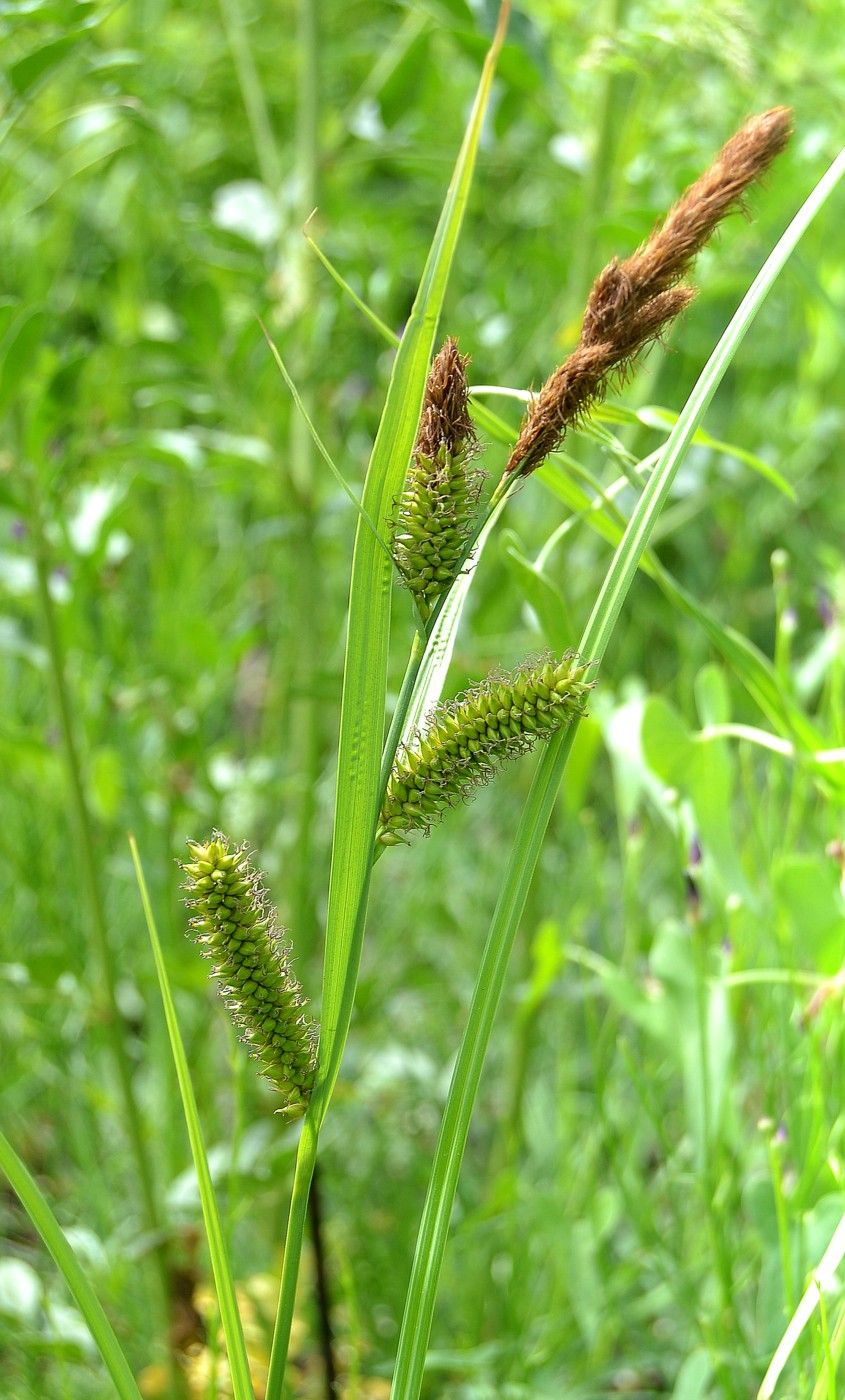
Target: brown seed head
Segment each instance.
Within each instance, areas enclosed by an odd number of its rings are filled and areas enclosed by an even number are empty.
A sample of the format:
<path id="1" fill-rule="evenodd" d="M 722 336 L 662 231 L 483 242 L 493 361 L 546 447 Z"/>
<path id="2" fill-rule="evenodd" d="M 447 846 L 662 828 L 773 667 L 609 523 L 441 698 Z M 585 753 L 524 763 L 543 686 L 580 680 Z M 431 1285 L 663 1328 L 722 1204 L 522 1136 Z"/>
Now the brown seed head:
<path id="1" fill-rule="evenodd" d="M 692 288 L 678 284 L 723 217 L 739 204 L 747 187 L 764 173 L 791 136 L 791 114 L 788 108 L 777 108 L 751 119 L 728 141 L 714 162 L 671 209 L 662 226 L 628 260 L 612 260 L 595 279 L 586 306 L 579 343 L 567 360 L 553 373 L 527 411 L 505 473 L 529 474 L 559 445 L 568 427 L 582 418 L 605 393 L 613 373 L 624 374 L 639 351 L 658 338 L 695 296 Z"/>
<path id="2" fill-rule="evenodd" d="M 792 128 L 790 108 L 779 107 L 750 119 L 725 145 L 711 166 L 686 191 L 669 212 L 662 226 L 638 252 L 621 265 L 640 301 L 673 284 L 688 272 L 694 259 L 724 217 L 739 205 L 746 189 L 765 172 L 790 139 Z"/>
<path id="3" fill-rule="evenodd" d="M 453 454 L 463 445 L 475 442 L 474 432 L 467 405 L 469 391 L 465 370 L 470 357 L 461 355 L 454 338 L 448 337 L 432 363 L 427 382 L 420 422 L 414 452 L 432 460 L 436 458 L 439 448 L 444 445 L 447 452 Z"/>
<path id="4" fill-rule="evenodd" d="M 394 521 L 393 557 L 403 582 L 413 594 L 421 618 L 426 621 L 438 598 L 447 592 L 465 564 L 473 540 L 484 476 L 471 465 L 478 444 L 467 409 L 468 391 L 466 368 L 468 357 L 461 356 L 454 340 L 449 337 L 433 361 L 427 380 L 419 430 Z"/>

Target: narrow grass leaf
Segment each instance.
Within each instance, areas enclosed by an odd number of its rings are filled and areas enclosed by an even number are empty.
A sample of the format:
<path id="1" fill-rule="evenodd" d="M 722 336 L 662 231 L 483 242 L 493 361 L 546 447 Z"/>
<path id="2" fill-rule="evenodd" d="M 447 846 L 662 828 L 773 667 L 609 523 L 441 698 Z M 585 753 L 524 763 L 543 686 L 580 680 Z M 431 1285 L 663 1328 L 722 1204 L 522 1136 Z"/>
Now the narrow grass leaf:
<path id="1" fill-rule="evenodd" d="M 206 1235 L 226 1344 L 234 1400 L 254 1400 L 246 1347 L 231 1270 L 186 1055 L 178 1023 L 172 992 L 137 846 L 133 836 L 129 841 L 138 887 L 152 949 L 174 1064 L 197 1178 Z"/>
<path id="2" fill-rule="evenodd" d="M 826 1364 L 821 1368 L 814 1387 L 811 1400 L 837 1400 L 836 1374 L 839 1369 L 845 1347 L 845 1308 L 840 1304 L 839 1310 L 826 1353 Z"/>
<path id="3" fill-rule="evenodd" d="M 384 539 L 380 536 L 377 527 L 334 462 L 318 433 L 292 378 L 276 346 L 263 323 L 258 321 L 272 355 L 290 393 L 296 408 L 302 417 L 313 442 L 337 482 L 355 508 L 360 518 L 369 528 L 377 542 L 392 562 L 392 554 Z"/>
<path id="4" fill-rule="evenodd" d="M 28 1216 L 57 1265 L 86 1323 L 121 1400 L 141 1400 L 140 1392 L 121 1346 L 107 1317 L 55 1216 L 32 1176 L 5 1136 L 0 1131 L 0 1168 L 5 1174 Z"/>
<path id="5" fill-rule="evenodd" d="M 315 241 L 306 231 L 304 236 L 309 246 L 337 285 L 359 310 L 364 317 L 389 344 L 398 347 L 400 338 L 358 295 Z"/>
<path id="6" fill-rule="evenodd" d="M 672 575 L 652 552 L 646 550 L 640 558 L 639 568 L 656 583 L 672 605 L 698 623 L 728 663 L 753 700 L 772 723 L 809 752 L 823 746 L 823 737 L 788 693 L 772 663 L 751 641 L 719 619 Z M 625 484 L 621 479 L 607 488 L 598 488 L 601 494 L 594 500 L 560 468 L 563 454 L 556 454 L 554 458 L 539 469 L 535 476 L 575 513 L 559 526 L 537 558 L 545 563 L 551 548 L 565 538 L 576 517 L 582 519 L 608 542 L 618 546 L 624 527 L 621 516 L 610 497 Z"/>
<path id="7" fill-rule="evenodd" d="M 795 1310 L 777 1347 L 757 1393 L 757 1400 L 772 1400 L 778 1381 L 804 1330 L 810 1321 L 819 1303 L 821 1292 L 834 1286 L 836 1272 L 845 1254 L 845 1216 L 839 1223 Z"/>
<path id="8" fill-rule="evenodd" d="M 513 944 L 565 766 L 578 727 L 577 720 L 566 731 L 553 737 L 539 763 L 521 819 L 483 954 L 469 1015 L 452 1078 L 430 1177 L 415 1253 L 399 1341 L 392 1390 L 393 1400 L 416 1400 L 420 1391 L 436 1295 L 461 1163 L 483 1064 Z M 844 150 L 813 190 L 772 251 L 715 348 L 669 436 L 658 465 L 637 502 L 624 535 L 616 551 L 579 644 L 581 654 L 598 662 L 603 658 L 621 610 L 675 476 L 708 407 L 743 338 L 792 251 L 845 172 Z"/>
<path id="9" fill-rule="evenodd" d="M 762 477 L 793 502 L 797 499 L 793 486 L 775 467 L 747 449 L 714 437 L 701 427 L 693 438 L 694 445 L 706 446 L 723 455 L 728 456 L 740 462 Z M 641 425 L 666 435 L 677 421 L 678 414 L 660 405 L 649 405 L 639 409 L 631 409 L 613 404 L 603 404 L 596 408 L 595 415 L 600 421 Z"/>

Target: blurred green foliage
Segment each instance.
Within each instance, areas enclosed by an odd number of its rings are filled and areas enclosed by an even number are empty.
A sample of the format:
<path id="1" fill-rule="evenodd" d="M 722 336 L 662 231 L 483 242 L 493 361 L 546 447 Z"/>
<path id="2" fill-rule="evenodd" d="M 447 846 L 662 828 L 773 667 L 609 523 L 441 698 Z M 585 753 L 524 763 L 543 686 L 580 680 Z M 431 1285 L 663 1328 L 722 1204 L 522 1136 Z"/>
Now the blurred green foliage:
<path id="1" fill-rule="evenodd" d="M 358 293 L 397 332 L 407 316 L 494 18 L 492 3 L 325 3 L 28 0 L 0 5 L 3 63 L 0 116 L 0 813 L 0 1032 L 4 1124 L 70 1231 L 139 1370 L 162 1361 L 149 1252 L 106 1050 L 75 809 L 69 797 L 34 545 L 43 519 L 49 568 L 129 1051 L 181 1279 L 203 1275 L 197 1195 L 124 834 L 134 830 L 145 858 L 240 1279 L 277 1268 L 296 1133 L 272 1122 L 272 1102 L 232 1044 L 184 930 L 174 858 L 215 823 L 257 846 L 311 992 L 317 992 L 352 509 L 307 442 L 261 332 L 259 317 L 275 338 L 341 471 L 358 487 L 386 387 L 392 353 L 330 280 L 300 236 L 303 221 Z M 843 836 L 841 764 L 826 775 L 732 738 L 697 739 L 700 728 L 734 721 L 770 729 L 731 657 L 669 595 L 640 580 L 576 751 L 528 912 L 468 1154 L 436 1322 L 426 1394 L 443 1398 L 751 1395 L 842 1210 L 842 989 L 823 994 L 845 957 L 841 871 L 826 847 Z M 732 220 L 698 264 L 699 301 L 617 401 L 677 409 L 762 258 L 836 150 L 845 86 L 840 6 L 776 3 L 527 0 L 513 15 L 445 316 L 479 383 L 536 387 L 574 341 L 588 283 L 613 252 L 628 253 L 746 115 L 779 102 L 795 107 L 794 143 L 750 202 L 753 221 Z M 706 422 L 711 436 L 755 454 L 789 481 L 794 499 L 716 446 L 693 449 L 663 521 L 657 554 L 685 590 L 770 657 L 784 692 L 830 747 L 845 744 L 842 353 L 845 325 L 841 192 L 800 248 L 735 360 Z M 354 1032 L 324 1143 L 326 1212 L 338 1333 L 364 1377 L 389 1376 L 416 1228 L 446 1084 L 530 760 L 422 844 L 379 863 Z M 588 613 L 609 547 L 581 521 L 546 558 L 540 583 L 529 565 L 567 512 L 537 480 L 519 494 L 474 583 L 450 689 L 548 644 L 566 645 Z M 0 1389 L 6 1397 L 107 1397 L 83 1328 L 10 1195 L 0 1196 Z M 619 475 L 619 449 L 579 432 L 568 450 L 606 484 Z M 807 1335 L 783 1395 L 808 1396 L 822 1343 Z M 640 420 L 609 424 L 637 458 L 663 440 Z M 396 685 L 410 633 L 408 596 L 396 590 Z M 302 1359 L 314 1353 L 308 1288 L 303 1291 Z M 769 555 L 788 551 L 774 587 Z"/>

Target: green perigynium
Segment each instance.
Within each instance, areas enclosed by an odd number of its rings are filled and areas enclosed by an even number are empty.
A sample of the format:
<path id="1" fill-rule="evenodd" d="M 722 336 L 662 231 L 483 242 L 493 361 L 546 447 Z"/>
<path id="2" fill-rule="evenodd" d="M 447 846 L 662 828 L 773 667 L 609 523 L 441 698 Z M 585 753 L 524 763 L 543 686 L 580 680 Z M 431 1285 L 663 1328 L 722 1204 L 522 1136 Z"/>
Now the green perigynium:
<path id="1" fill-rule="evenodd" d="M 290 965 L 290 945 L 278 925 L 276 915 L 258 872 L 253 869 L 246 846 L 231 850 L 226 836 L 216 831 L 208 843 L 187 842 L 191 860 L 183 865 L 188 906 L 194 911 L 189 924 L 203 955 L 212 963 L 218 988 L 236 1026 L 252 1054 L 259 1060 L 264 1074 L 284 1099 L 280 1111 L 288 1118 L 299 1117 L 307 1109 L 316 1067 L 316 1026 L 305 1012 L 306 1000 Z"/>
<path id="2" fill-rule="evenodd" d="M 478 445 L 467 409 L 468 389 L 465 370 L 469 358 L 461 356 L 454 339 L 448 338 L 433 362 L 428 377 L 417 440 L 396 515 L 393 556 L 403 580 L 413 594 L 423 621 L 427 618 L 436 599 L 450 588 L 461 568 L 473 537 L 484 474 L 471 466 Z"/>
<path id="3" fill-rule="evenodd" d="M 425 728 L 397 754 L 382 805 L 376 841 L 384 846 L 398 844 L 414 831 L 427 831 L 448 807 L 469 796 L 475 788 L 489 780 L 501 762 L 525 753 L 539 738 L 546 738 L 584 712 L 587 697 L 594 684 L 584 679 L 590 666 L 571 652 L 558 661 L 551 659 L 532 664 L 525 663 L 511 675 L 492 676 L 449 703 L 435 708 Z"/>

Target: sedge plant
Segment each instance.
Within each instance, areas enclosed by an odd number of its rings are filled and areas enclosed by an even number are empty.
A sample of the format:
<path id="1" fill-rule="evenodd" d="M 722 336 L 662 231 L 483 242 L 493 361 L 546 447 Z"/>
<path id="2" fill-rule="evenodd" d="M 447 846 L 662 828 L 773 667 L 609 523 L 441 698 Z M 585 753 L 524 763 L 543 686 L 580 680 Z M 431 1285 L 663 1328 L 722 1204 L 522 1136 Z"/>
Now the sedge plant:
<path id="1" fill-rule="evenodd" d="M 419 1395 L 452 1207 L 479 1080 L 514 938 L 569 753 L 636 572 L 646 566 L 666 589 L 673 586 L 649 554 L 649 542 L 674 478 L 737 348 L 785 263 L 845 171 L 841 156 L 808 197 L 763 266 L 699 377 L 627 521 L 604 520 L 616 549 L 575 653 L 527 658 L 515 671 L 479 677 L 462 695 L 443 700 L 444 680 L 462 609 L 486 542 L 512 494 L 558 450 L 572 427 L 585 421 L 611 385 L 626 378 L 641 352 L 665 334 L 695 296 L 687 278 L 698 251 L 785 146 L 791 130 L 790 112 L 779 107 L 747 122 L 640 249 L 600 271 L 587 298 L 578 344 L 531 401 L 515 436 L 470 395 L 466 356 L 450 337 L 435 356 L 437 333 L 507 19 L 504 6 L 409 320 L 399 343 L 360 502 L 352 557 L 319 1025 L 293 972 L 292 949 L 246 848 L 219 832 L 190 841 L 184 862 L 191 930 L 240 1035 L 274 1089 L 282 1121 L 302 1120 L 284 1246 L 278 1305 L 268 1374 L 260 1379 L 264 1400 L 282 1400 L 309 1198 L 321 1130 L 339 1073 L 353 1007 L 375 862 L 414 858 L 399 848 L 428 833 L 508 762 L 544 743 L 501 884 L 449 1090 L 420 1224 L 393 1374 L 394 1400 L 414 1400 Z M 193 1151 L 236 1400 L 255 1394 L 226 1248 L 167 973 L 137 853 L 133 849 Z M 10 1149 L 3 1147 L 2 1163 L 76 1294 L 121 1395 L 135 1394 L 113 1334 L 51 1218 Z M 394 572 L 410 598 L 407 666 L 386 738 L 383 733 Z M 490 491 L 480 470 L 479 435 L 509 436 L 509 456 L 501 478 Z"/>

